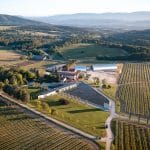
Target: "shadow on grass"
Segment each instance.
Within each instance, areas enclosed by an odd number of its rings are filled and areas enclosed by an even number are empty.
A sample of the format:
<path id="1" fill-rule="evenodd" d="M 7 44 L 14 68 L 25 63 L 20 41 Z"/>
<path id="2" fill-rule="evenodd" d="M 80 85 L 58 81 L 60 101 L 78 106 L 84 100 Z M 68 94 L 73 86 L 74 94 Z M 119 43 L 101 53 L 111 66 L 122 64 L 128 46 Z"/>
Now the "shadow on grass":
<path id="1" fill-rule="evenodd" d="M 105 129 L 105 126 L 99 126 L 101 127 L 96 127 L 96 129 Z"/>
<path id="2" fill-rule="evenodd" d="M 98 109 L 85 109 L 81 110 L 78 110 L 68 111 L 68 113 L 79 113 L 90 112 L 101 111 Z"/>
<path id="3" fill-rule="evenodd" d="M 48 103 L 47 101 L 48 105 L 52 107 L 53 106 L 61 106 L 61 103 L 58 101 L 48 101 Z"/>

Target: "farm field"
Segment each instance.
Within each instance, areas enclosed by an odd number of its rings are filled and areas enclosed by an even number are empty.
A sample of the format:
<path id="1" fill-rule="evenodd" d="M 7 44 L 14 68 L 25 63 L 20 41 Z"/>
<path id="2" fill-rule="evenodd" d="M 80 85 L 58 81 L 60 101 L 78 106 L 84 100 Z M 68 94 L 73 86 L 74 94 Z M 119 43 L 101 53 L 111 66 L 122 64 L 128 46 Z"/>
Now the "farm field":
<path id="1" fill-rule="evenodd" d="M 16 26 L 1 26 L 0 24 L 0 31 L 3 30 L 1 31 L 6 30 L 7 30 L 12 28 Z"/>
<path id="2" fill-rule="evenodd" d="M 93 143 L 86 140 L 81 137 L 75 135 L 68 132 L 61 131 L 59 128 L 55 128 L 47 123 L 42 121 L 36 117 L 36 118 L 30 117 L 32 116 L 27 115 L 23 112 L 18 107 L 14 105 L 12 106 L 8 106 L 0 100 L 0 149 L 3 150 L 13 149 L 17 150 L 24 149 L 29 149 L 27 150 L 35 149 L 39 150 L 44 149 L 49 149 L 53 150 L 60 149 L 74 150 L 78 149 L 85 150 L 92 150 L 96 148 L 97 146 Z"/>
<path id="3" fill-rule="evenodd" d="M 36 68 L 39 69 L 40 74 L 46 73 L 45 72 L 45 68 L 51 65 L 56 63 L 57 62 L 46 60 L 48 61 L 36 61 L 30 60 L 24 59 L 26 60 L 22 60 L 19 58 L 23 55 L 13 52 L 15 51 L 7 50 L 1 50 L 0 48 L 0 66 L 14 67 L 12 66 L 14 66 L 22 68 L 26 70 L 28 70 L 32 68 Z"/>
<path id="4" fill-rule="evenodd" d="M 114 142 L 112 143 L 114 144 L 113 147 L 114 150 L 149 150 L 150 148 L 150 128 L 149 126 L 139 125 L 141 124 L 136 124 L 132 122 L 123 121 L 115 120 L 112 125 L 113 130 L 115 138 Z"/>
<path id="5" fill-rule="evenodd" d="M 91 44 L 74 44 L 70 46 L 67 46 L 69 47 L 59 49 L 59 50 L 63 55 L 65 58 L 78 59 L 80 60 L 84 59 L 86 61 L 88 59 L 92 61 L 95 61 L 96 60 L 96 56 L 122 56 L 127 55 L 127 52 L 122 49 L 110 48 L 102 46 Z"/>
<path id="6" fill-rule="evenodd" d="M 118 83 L 117 98 L 120 102 L 120 110 L 121 112 L 129 114 L 130 116 L 134 115 L 139 117 L 146 118 L 146 119 L 150 118 L 150 64 L 148 63 L 138 63 L 136 64 L 125 64 L 122 70 Z"/>
<path id="7" fill-rule="evenodd" d="M 54 64 L 57 62 L 51 61 L 46 60 L 48 61 L 32 61 L 30 62 L 34 62 L 25 66 L 23 66 L 23 68 L 28 70 L 29 69 L 31 68 L 44 69 L 49 66 Z"/>
<path id="8" fill-rule="evenodd" d="M 6 66 L 15 64 L 16 63 L 20 63 L 23 61 L 21 60 L 20 59 L 21 55 L 14 52 L 10 50 L 0 50 L 0 66 L 2 66 L 6 65 Z"/>
<path id="9" fill-rule="evenodd" d="M 30 103 L 31 106 L 38 110 L 48 114 L 48 115 L 68 124 L 81 130 L 96 136 L 105 136 L 105 127 L 104 129 L 105 122 L 109 114 L 108 112 L 105 112 L 95 108 L 91 107 L 88 106 L 68 97 L 69 98 L 64 97 L 61 95 L 54 95 L 41 100 L 41 102 L 46 102 L 49 106 L 49 108 L 55 110 L 55 111 L 52 115 L 47 112 L 43 111 L 40 106 L 37 109 L 37 103 L 35 100 Z M 59 101 L 62 97 L 63 98 L 70 102 L 66 105 L 61 105 L 59 102 Z"/>

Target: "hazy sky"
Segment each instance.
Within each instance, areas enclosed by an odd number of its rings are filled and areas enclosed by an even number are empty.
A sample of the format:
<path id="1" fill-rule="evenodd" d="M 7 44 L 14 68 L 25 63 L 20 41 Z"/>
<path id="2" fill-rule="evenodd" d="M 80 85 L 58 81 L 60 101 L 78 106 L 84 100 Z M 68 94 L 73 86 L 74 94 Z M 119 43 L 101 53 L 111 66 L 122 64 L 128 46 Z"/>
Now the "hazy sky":
<path id="1" fill-rule="evenodd" d="M 87 12 L 91 13 L 91 12 L 95 13 L 112 12 L 124 12 L 143 11 L 150 11 L 150 0 L 0 0 L 0 13 L 3 14 L 19 15 L 30 16 L 47 16 L 57 14 L 65 14 L 80 13 Z"/>

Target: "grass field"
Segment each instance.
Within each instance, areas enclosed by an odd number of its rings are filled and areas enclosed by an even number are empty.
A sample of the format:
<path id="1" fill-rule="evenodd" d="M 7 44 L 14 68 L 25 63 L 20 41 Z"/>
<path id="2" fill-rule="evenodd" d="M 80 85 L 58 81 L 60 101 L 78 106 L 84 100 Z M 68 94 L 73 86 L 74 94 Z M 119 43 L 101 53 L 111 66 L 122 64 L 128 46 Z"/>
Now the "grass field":
<path id="1" fill-rule="evenodd" d="M 0 26 L 0 30 L 7 30 L 12 28 L 16 26 Z"/>
<path id="2" fill-rule="evenodd" d="M 116 94 L 117 86 L 114 84 L 108 84 L 112 87 L 108 89 L 106 88 L 107 89 L 102 89 L 104 93 L 110 97 L 114 100 L 116 99 Z"/>
<path id="3" fill-rule="evenodd" d="M 95 144 L 93 144 L 79 136 L 78 137 L 73 134 L 68 133 L 70 132 L 65 132 L 53 126 L 52 125 L 40 120 L 38 117 L 34 118 L 28 115 L 27 115 L 14 105 L 15 106 L 7 106 L 2 102 L 0 100 L 0 149 L 3 150 L 10 150 L 8 149 L 15 150 L 21 150 L 25 149 L 32 150 L 44 150 L 48 149 L 55 150 L 65 149 L 70 150 L 75 150 L 79 149 L 84 150 L 93 150 L 95 146 Z"/>
<path id="4" fill-rule="evenodd" d="M 10 61 L 19 60 L 21 56 L 21 55 L 10 50 L 0 50 L 0 61 Z"/>
<path id="5" fill-rule="evenodd" d="M 69 104 L 67 105 L 60 105 L 59 100 L 61 98 L 63 98 L 59 95 L 54 95 L 56 96 L 49 97 L 43 100 L 40 100 L 46 102 L 49 106 L 49 107 L 54 109 L 57 111 L 51 116 L 57 119 L 73 126 L 79 129 L 94 135 L 99 136 L 105 136 L 105 129 L 104 127 L 106 119 L 110 113 L 102 111 L 98 109 L 90 107 L 86 105 L 80 103 L 74 100 L 68 98 Z M 34 102 L 35 102 L 34 100 L 31 104 L 34 106 Z"/>
<path id="6" fill-rule="evenodd" d="M 46 60 L 48 61 L 36 61 L 30 60 L 24 59 L 26 60 L 22 60 L 19 58 L 23 55 L 13 52 L 15 51 L 10 50 L 6 50 L 0 49 L 0 66 L 13 66 L 20 67 L 24 69 L 28 70 L 32 68 L 36 68 L 39 69 L 41 75 L 42 74 L 45 72 L 45 68 L 51 65 L 56 63 L 57 62 Z"/>
<path id="7" fill-rule="evenodd" d="M 32 61 L 33 63 L 26 66 L 23 66 L 25 70 L 26 68 L 27 70 L 31 68 L 44 69 L 47 67 L 52 65 L 56 63 L 57 62 L 46 60 L 48 61 Z"/>
<path id="8" fill-rule="evenodd" d="M 14 64 L 23 62 L 23 60 L 20 60 L 21 54 L 16 53 L 10 50 L 1 50 L 0 48 L 0 66 L 5 66 L 3 65 L 9 66 Z"/>
<path id="9" fill-rule="evenodd" d="M 74 44 L 65 48 L 59 49 L 59 50 L 63 55 L 66 58 L 78 59 L 83 60 L 87 60 L 87 59 L 91 60 L 91 61 L 96 59 L 96 56 L 122 56 L 127 54 L 123 49 L 111 48 L 106 47 L 98 45 L 90 44 Z"/>

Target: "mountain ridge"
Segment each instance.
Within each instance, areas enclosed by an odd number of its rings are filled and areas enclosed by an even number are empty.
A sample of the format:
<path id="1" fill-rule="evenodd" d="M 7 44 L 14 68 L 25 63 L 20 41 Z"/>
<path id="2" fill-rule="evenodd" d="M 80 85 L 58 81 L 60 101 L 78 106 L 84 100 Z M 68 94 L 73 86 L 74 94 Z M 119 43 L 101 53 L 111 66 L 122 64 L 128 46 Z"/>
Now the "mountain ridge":
<path id="1" fill-rule="evenodd" d="M 134 29 L 134 25 L 136 28 L 137 29 L 146 29 L 150 27 L 150 11 L 139 11 L 141 12 L 123 13 L 100 13 L 102 14 L 94 13 L 82 13 L 72 14 L 64 15 L 66 14 L 60 15 L 49 16 L 43 17 L 31 17 L 31 19 L 57 25 L 75 26 L 84 27 L 93 27 L 97 26 L 109 28 L 111 27 L 118 28 L 130 28 Z M 107 23 L 109 20 L 109 24 L 107 26 Z"/>
<path id="2" fill-rule="evenodd" d="M 0 14 L 0 25 L 16 26 L 20 26 L 33 25 L 39 26 L 40 25 L 45 25 L 48 23 L 44 23 L 39 21 L 32 20 L 28 18 L 24 18 L 16 16 L 9 15 L 5 14 Z"/>

